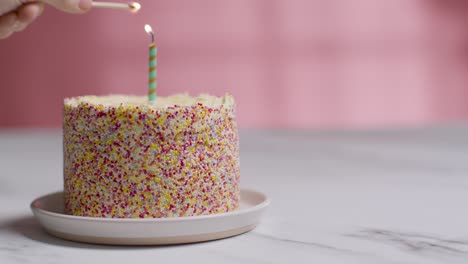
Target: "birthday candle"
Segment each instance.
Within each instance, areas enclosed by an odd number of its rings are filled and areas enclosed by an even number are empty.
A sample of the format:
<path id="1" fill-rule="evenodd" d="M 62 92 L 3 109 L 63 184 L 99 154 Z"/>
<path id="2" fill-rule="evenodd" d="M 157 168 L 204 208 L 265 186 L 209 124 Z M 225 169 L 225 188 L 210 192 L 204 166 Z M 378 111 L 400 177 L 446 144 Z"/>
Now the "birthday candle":
<path id="1" fill-rule="evenodd" d="M 156 94 L 157 84 L 157 48 L 154 41 L 154 34 L 152 29 L 150 25 L 145 25 L 145 30 L 151 37 L 151 43 L 149 46 L 149 69 L 148 94 L 148 98 L 150 102 L 155 102 L 156 100 L 157 92 Z"/>

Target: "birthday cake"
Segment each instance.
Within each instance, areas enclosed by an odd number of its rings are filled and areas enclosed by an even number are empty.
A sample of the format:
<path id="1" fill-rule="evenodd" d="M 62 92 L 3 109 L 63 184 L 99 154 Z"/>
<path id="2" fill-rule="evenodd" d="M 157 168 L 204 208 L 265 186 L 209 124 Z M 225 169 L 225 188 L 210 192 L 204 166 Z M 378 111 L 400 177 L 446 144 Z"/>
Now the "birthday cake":
<path id="1" fill-rule="evenodd" d="M 84 96 L 65 99 L 63 122 L 64 182 L 65 212 L 70 215 L 111 218 L 153 218 L 204 215 L 231 211 L 239 208 L 240 194 L 239 147 L 234 98 L 229 94 L 219 97 L 204 95 L 193 97 L 183 94 L 166 97 L 158 97 L 155 103 L 149 103 L 147 97 L 113 95 L 107 96 Z"/>

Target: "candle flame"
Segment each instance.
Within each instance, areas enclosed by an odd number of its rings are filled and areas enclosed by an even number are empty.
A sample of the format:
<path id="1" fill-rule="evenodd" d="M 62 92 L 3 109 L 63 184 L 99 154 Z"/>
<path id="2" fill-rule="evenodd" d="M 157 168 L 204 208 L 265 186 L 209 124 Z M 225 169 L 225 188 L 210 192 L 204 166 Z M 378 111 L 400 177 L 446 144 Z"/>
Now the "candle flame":
<path id="1" fill-rule="evenodd" d="M 139 3 L 135 2 L 131 3 L 128 4 L 128 5 L 131 10 L 132 13 L 136 13 L 141 9 L 141 5 Z"/>
<path id="2" fill-rule="evenodd" d="M 146 33 L 151 37 L 151 42 L 154 43 L 154 33 L 150 25 L 146 24 L 144 28 L 145 28 Z"/>
<path id="3" fill-rule="evenodd" d="M 153 33 L 153 31 L 150 25 L 146 24 L 144 28 L 147 34 L 152 35 Z"/>

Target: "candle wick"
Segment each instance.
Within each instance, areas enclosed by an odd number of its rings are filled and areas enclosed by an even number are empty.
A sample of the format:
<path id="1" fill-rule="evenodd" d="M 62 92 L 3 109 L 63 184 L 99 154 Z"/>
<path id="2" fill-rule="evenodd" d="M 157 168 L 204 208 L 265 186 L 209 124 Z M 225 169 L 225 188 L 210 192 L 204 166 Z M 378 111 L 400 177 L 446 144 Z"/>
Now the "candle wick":
<path id="1" fill-rule="evenodd" d="M 153 32 L 149 33 L 151 34 L 151 42 L 154 43 L 154 33 Z"/>

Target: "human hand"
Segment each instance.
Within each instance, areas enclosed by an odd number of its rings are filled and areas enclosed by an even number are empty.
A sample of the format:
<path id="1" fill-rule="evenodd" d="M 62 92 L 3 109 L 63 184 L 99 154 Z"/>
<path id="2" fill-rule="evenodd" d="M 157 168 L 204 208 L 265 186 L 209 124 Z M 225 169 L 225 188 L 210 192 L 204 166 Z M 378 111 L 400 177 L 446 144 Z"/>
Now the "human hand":
<path id="1" fill-rule="evenodd" d="M 41 14 L 44 8 L 44 4 L 48 4 L 62 11 L 70 13 L 83 13 L 87 11 L 91 8 L 92 0 L 19 0 L 0 0 L 0 39 L 5 39 L 15 32 L 18 32 L 23 30 Z"/>

